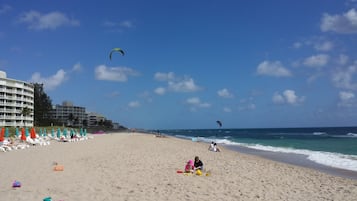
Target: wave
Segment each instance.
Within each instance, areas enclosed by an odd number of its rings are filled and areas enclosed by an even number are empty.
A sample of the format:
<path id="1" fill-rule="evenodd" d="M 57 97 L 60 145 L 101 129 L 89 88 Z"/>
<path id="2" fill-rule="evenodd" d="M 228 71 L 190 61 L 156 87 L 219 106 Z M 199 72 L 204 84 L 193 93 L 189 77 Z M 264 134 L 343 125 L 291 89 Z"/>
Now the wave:
<path id="1" fill-rule="evenodd" d="M 325 132 L 313 132 L 313 135 L 327 135 L 327 133 Z"/>
<path id="2" fill-rule="evenodd" d="M 353 133 L 349 133 L 345 135 L 348 135 L 346 136 L 353 137 L 357 137 L 357 134 Z"/>
<path id="3" fill-rule="evenodd" d="M 196 138 L 197 141 L 209 143 L 213 141 L 219 144 L 242 146 L 249 148 L 265 151 L 275 152 L 288 153 L 307 155 L 307 159 L 323 165 L 346 170 L 357 171 L 357 155 L 349 155 L 337 153 L 328 152 L 320 151 L 315 151 L 304 149 L 298 149 L 279 147 L 268 146 L 259 144 L 252 144 L 233 142 L 228 139 L 217 139 L 214 137 L 195 137 L 179 135 L 175 136 L 184 139 L 189 139 Z M 357 137 L 357 134 L 349 133 L 348 136 Z"/>
<path id="4" fill-rule="evenodd" d="M 306 155 L 308 159 L 317 163 L 328 166 L 343 169 L 354 171 L 357 171 L 357 156 L 353 155 L 348 155 L 336 153 L 319 151 L 315 151 L 303 149 L 299 149 L 285 148 L 280 147 L 266 146 L 258 144 L 249 144 L 237 143 L 238 145 L 260 150 L 267 151 L 286 153 L 290 153 Z"/>

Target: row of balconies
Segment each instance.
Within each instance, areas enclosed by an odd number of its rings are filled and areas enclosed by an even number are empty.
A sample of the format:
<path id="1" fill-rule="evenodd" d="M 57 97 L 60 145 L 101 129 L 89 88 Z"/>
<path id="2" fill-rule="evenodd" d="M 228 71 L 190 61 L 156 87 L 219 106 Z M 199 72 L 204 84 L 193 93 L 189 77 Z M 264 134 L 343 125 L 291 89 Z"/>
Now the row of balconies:
<path id="1" fill-rule="evenodd" d="M 17 101 L 21 101 L 32 102 L 35 100 L 33 98 L 25 97 L 8 96 L 5 95 L 0 95 L 0 99 L 3 100 Z"/>
<path id="2" fill-rule="evenodd" d="M 7 108 L 3 109 L 5 108 L 0 108 L 0 112 L 2 112 L 7 113 L 5 112 L 10 113 L 20 113 L 23 111 L 20 109 L 5 109 Z"/>
<path id="3" fill-rule="evenodd" d="M 0 121 L 3 120 L 22 120 L 20 121 L 24 120 L 33 121 L 33 117 L 26 116 L 26 117 L 21 116 L 9 115 L 0 115 Z"/>
<path id="4" fill-rule="evenodd" d="M 20 103 L 22 104 L 18 103 L 12 103 L 1 101 L 0 102 L 0 106 L 6 106 L 21 107 L 28 107 L 29 109 L 33 109 L 33 105 L 32 104 Z"/>
<path id="5" fill-rule="evenodd" d="M 33 90 L 16 90 L 10 89 L 0 88 L 0 92 L 12 94 L 26 95 L 33 96 Z"/>

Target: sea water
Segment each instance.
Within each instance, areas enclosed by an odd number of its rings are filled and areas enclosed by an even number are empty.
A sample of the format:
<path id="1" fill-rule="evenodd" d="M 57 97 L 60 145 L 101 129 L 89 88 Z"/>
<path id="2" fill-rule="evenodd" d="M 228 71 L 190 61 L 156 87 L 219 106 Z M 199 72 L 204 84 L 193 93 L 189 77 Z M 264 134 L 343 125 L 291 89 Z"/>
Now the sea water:
<path id="1" fill-rule="evenodd" d="M 176 130 L 161 130 L 162 133 L 173 136 L 190 140 L 193 138 L 196 140 L 210 143 L 212 141 L 222 145 L 226 145 L 232 147 L 244 147 L 257 150 L 281 153 L 304 155 L 309 160 L 322 165 L 357 172 L 357 127 L 323 127 L 319 128 L 278 128 L 256 129 L 198 129 L 192 130 L 188 129 Z"/>

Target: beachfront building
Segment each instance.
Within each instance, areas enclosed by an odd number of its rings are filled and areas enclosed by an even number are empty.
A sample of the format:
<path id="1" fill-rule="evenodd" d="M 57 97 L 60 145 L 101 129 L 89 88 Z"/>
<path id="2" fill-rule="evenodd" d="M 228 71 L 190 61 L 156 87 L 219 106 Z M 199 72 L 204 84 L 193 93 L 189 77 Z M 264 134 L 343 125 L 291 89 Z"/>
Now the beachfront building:
<path id="1" fill-rule="evenodd" d="M 4 126 L 14 127 L 18 127 L 27 126 L 32 127 L 34 122 L 34 117 L 33 113 L 34 109 L 34 86 L 30 83 L 18 80 L 7 78 L 6 72 L 0 70 L 0 127 L 6 127 Z"/>
<path id="2" fill-rule="evenodd" d="M 72 102 L 66 101 L 64 101 L 61 106 L 58 104 L 54 106 L 53 107 L 50 113 L 51 117 L 59 123 L 60 123 L 64 126 L 75 126 L 82 127 L 85 123 L 86 120 L 87 122 L 87 115 L 85 111 L 85 107 L 78 106 L 74 106 Z"/>
<path id="3" fill-rule="evenodd" d="M 103 115 L 93 112 L 90 112 L 87 114 L 88 118 L 88 126 L 90 127 L 94 127 L 104 123 L 106 119 Z"/>

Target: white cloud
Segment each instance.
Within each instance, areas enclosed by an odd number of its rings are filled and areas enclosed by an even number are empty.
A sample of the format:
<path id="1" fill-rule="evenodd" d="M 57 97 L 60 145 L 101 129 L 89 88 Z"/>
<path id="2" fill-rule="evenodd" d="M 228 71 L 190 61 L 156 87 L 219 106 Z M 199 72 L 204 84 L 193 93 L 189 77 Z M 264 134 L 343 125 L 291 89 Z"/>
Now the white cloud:
<path id="1" fill-rule="evenodd" d="M 225 107 L 224 106 L 223 111 L 228 113 L 232 112 L 232 109 L 228 107 Z"/>
<path id="2" fill-rule="evenodd" d="M 345 69 L 338 69 L 337 72 L 333 73 L 332 76 L 332 80 L 336 87 L 344 89 L 355 90 L 357 90 L 357 84 L 354 80 L 354 77 L 357 72 L 357 66 L 356 64 L 350 66 Z"/>
<path id="3" fill-rule="evenodd" d="M 293 48 L 298 49 L 302 47 L 304 45 L 300 42 L 296 42 L 293 44 Z"/>
<path id="4" fill-rule="evenodd" d="M 294 90 L 286 90 L 281 94 L 278 92 L 277 92 L 274 94 L 272 99 L 274 103 L 279 104 L 285 104 L 296 105 L 300 103 L 304 102 L 305 98 L 306 97 L 298 97 L 295 92 Z"/>
<path id="5" fill-rule="evenodd" d="M 168 89 L 175 92 L 192 92 L 197 91 L 201 88 L 197 86 L 192 78 L 191 78 L 188 77 L 178 81 L 169 81 L 168 84 Z"/>
<path id="6" fill-rule="evenodd" d="M 265 75 L 279 77 L 286 77 L 291 76 L 291 75 L 290 71 L 283 66 L 280 61 L 276 61 L 272 62 L 268 61 L 264 61 L 258 65 L 257 69 L 257 73 L 261 75 Z"/>
<path id="7" fill-rule="evenodd" d="M 166 93 L 166 89 L 163 87 L 159 87 L 155 89 L 155 93 L 159 95 L 162 95 Z"/>
<path id="8" fill-rule="evenodd" d="M 137 108 L 141 106 L 140 102 L 138 101 L 132 101 L 128 103 L 128 106 L 131 108 Z"/>
<path id="9" fill-rule="evenodd" d="M 66 74 L 67 74 L 63 69 L 59 69 L 56 74 L 46 78 L 47 77 L 42 77 L 40 73 L 37 72 L 32 75 L 30 82 L 37 83 L 41 83 L 43 84 L 45 89 L 48 90 L 52 90 L 59 86 L 67 80 Z"/>
<path id="10" fill-rule="evenodd" d="M 77 72 L 82 70 L 82 66 L 79 62 L 77 63 L 73 66 L 72 71 L 73 71 Z"/>
<path id="11" fill-rule="evenodd" d="M 176 77 L 174 73 L 171 72 L 167 73 L 163 73 L 157 72 L 159 73 L 155 73 L 154 78 L 155 80 L 162 81 L 166 81 L 167 83 L 167 88 L 164 90 L 166 91 L 181 92 L 194 92 L 200 90 L 201 88 L 195 84 L 195 81 L 191 78 L 187 76 L 186 76 L 182 78 Z M 161 91 L 163 90 L 161 89 L 160 89 Z"/>
<path id="12" fill-rule="evenodd" d="M 11 10 L 12 10 L 12 7 L 8 5 L 4 4 L 6 5 L 2 5 L 0 8 L 0 14 L 2 14 L 6 13 Z"/>
<path id="13" fill-rule="evenodd" d="M 357 72 L 357 64 L 355 64 L 350 66 L 345 69 L 339 68 L 336 72 L 332 74 L 332 80 L 335 86 L 339 88 L 351 90 L 357 90 L 357 84 L 353 79 L 355 75 Z"/>
<path id="14" fill-rule="evenodd" d="M 186 101 L 186 103 L 192 106 L 192 107 L 207 108 L 211 106 L 211 104 L 204 102 L 203 102 L 197 97 L 191 97 L 193 98 L 188 98 Z"/>
<path id="15" fill-rule="evenodd" d="M 321 67 L 325 66 L 328 62 L 330 57 L 328 56 L 330 55 L 322 54 L 317 54 L 319 55 L 314 55 L 309 57 L 305 59 L 303 63 L 304 63 L 305 66 L 312 67 Z"/>
<path id="16" fill-rule="evenodd" d="M 324 42 L 314 44 L 314 48 L 319 51 L 329 51 L 333 49 L 334 45 L 331 41 L 322 41 Z"/>
<path id="17" fill-rule="evenodd" d="M 338 62 L 340 65 L 344 65 L 347 64 L 348 60 L 349 62 L 349 57 L 347 55 L 341 54 L 340 56 L 339 54 Z"/>
<path id="18" fill-rule="evenodd" d="M 128 20 L 126 20 L 119 23 L 120 26 L 128 28 L 132 28 L 134 26 L 132 21 Z"/>
<path id="19" fill-rule="evenodd" d="M 311 47 L 318 51 L 322 51 L 326 52 L 327 51 L 331 51 L 334 47 L 334 43 L 324 37 L 313 37 L 309 39 L 305 39 L 301 41 L 295 42 L 293 44 L 293 48 L 298 49 L 299 49 L 306 46 L 307 47 Z"/>
<path id="20" fill-rule="evenodd" d="M 43 30 L 47 29 L 54 30 L 62 26 L 79 26 L 80 24 L 79 20 L 68 18 L 65 14 L 56 11 L 45 14 L 42 14 L 39 12 L 34 10 L 24 13 L 19 17 L 18 21 L 21 23 L 27 24 L 29 29 L 38 30 Z"/>
<path id="21" fill-rule="evenodd" d="M 325 13 L 322 18 L 320 27 L 323 32 L 327 32 L 329 31 L 333 32 L 346 34 L 351 33 L 357 33 L 357 14 L 356 10 L 353 8 L 348 11 L 347 12 L 340 15 L 332 15 Z"/>
<path id="22" fill-rule="evenodd" d="M 339 93 L 340 103 L 339 101 L 338 106 L 343 107 L 350 107 L 356 105 L 355 96 L 356 95 L 352 92 L 342 91 Z"/>
<path id="23" fill-rule="evenodd" d="M 130 68 L 126 67 L 107 67 L 104 65 L 100 65 L 95 68 L 95 78 L 98 80 L 116 81 L 121 82 L 125 82 L 127 81 L 129 76 L 137 76 L 138 74 L 136 71 Z"/>
<path id="24" fill-rule="evenodd" d="M 351 92 L 341 91 L 339 94 L 340 99 L 344 101 L 350 100 L 351 99 L 355 97 L 354 93 Z"/>
<path id="25" fill-rule="evenodd" d="M 175 74 L 172 72 L 166 73 L 157 72 L 154 76 L 155 80 L 162 81 L 170 81 L 175 80 Z"/>
<path id="26" fill-rule="evenodd" d="M 229 90 L 225 88 L 217 91 L 218 96 L 225 98 L 232 98 L 235 96 L 230 92 L 229 91 Z"/>
<path id="27" fill-rule="evenodd" d="M 104 26 L 109 27 L 117 27 L 130 28 L 134 27 L 134 25 L 133 21 L 129 20 L 125 20 L 123 21 L 116 22 L 112 21 L 105 21 L 103 24 Z"/>
<path id="28" fill-rule="evenodd" d="M 249 103 L 245 105 L 240 105 L 238 108 L 238 110 L 242 111 L 245 110 L 252 110 L 256 109 L 256 105 L 253 103 Z"/>

